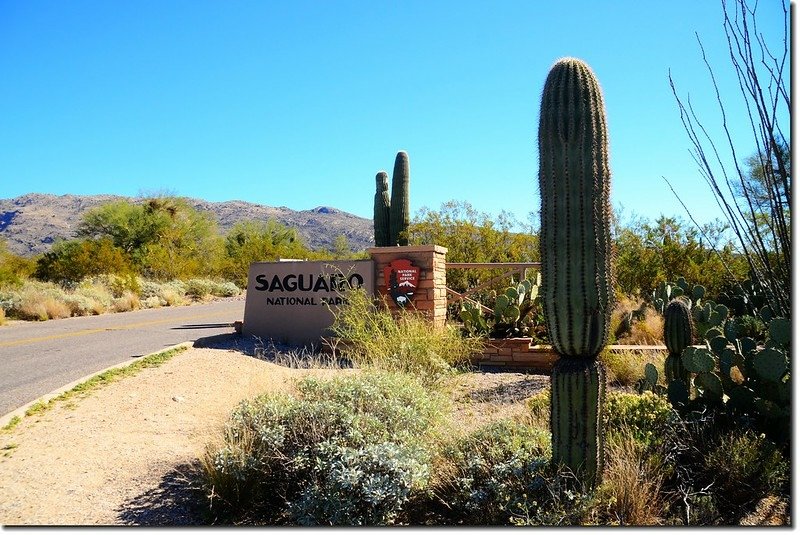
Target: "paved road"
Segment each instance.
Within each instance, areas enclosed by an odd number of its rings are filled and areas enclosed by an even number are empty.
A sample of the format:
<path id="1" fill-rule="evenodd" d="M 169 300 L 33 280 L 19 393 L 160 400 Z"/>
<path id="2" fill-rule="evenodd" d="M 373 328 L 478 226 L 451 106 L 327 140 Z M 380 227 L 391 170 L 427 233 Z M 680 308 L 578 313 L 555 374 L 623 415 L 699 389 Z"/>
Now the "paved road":
<path id="1" fill-rule="evenodd" d="M 42 322 L 25 322 L 0 327 L 0 417 L 52 391 L 87 375 L 133 358 L 158 351 L 166 347 L 208 336 L 233 332 L 232 322 L 243 319 L 244 303 L 243 298 L 231 298 L 210 303 L 183 307 L 169 307 L 87 317 L 78 317 Z"/>

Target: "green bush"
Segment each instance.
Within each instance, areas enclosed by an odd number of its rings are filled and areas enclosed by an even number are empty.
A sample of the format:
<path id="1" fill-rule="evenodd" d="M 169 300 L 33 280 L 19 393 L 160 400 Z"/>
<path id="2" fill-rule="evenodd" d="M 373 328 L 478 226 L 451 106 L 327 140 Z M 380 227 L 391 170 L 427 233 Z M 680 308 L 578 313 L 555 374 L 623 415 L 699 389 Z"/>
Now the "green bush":
<path id="1" fill-rule="evenodd" d="M 228 281 L 224 282 L 214 282 L 212 289 L 212 295 L 219 297 L 233 297 L 238 296 L 241 292 L 241 290 L 235 283 Z"/>
<path id="2" fill-rule="evenodd" d="M 331 329 L 334 335 L 343 342 L 342 354 L 360 367 L 412 373 L 428 382 L 434 382 L 453 371 L 457 367 L 467 365 L 471 355 L 479 352 L 482 343 L 479 339 L 462 337 L 458 330 L 452 327 L 432 328 L 429 319 L 415 311 L 403 311 L 396 319 L 382 303 L 377 303 L 361 289 L 344 292 L 346 303 L 334 311 L 334 322 Z"/>
<path id="3" fill-rule="evenodd" d="M 620 392 L 608 392 L 606 399 L 606 409 L 605 414 L 607 429 L 612 432 L 624 430 L 631 433 L 636 440 L 644 444 L 654 444 L 663 440 L 666 428 L 677 417 L 669 403 L 665 398 L 646 390 L 641 394 L 636 394 Z"/>
<path id="4" fill-rule="evenodd" d="M 85 278 L 103 274 L 119 274 L 128 275 L 133 273 L 132 265 L 122 250 L 114 245 L 109 238 L 98 239 L 72 240 L 58 242 L 54 244 L 50 251 L 45 253 L 38 259 L 36 269 L 33 275 L 39 280 L 54 282 L 64 286 L 72 286 L 78 284 Z"/>
<path id="5" fill-rule="evenodd" d="M 213 281 L 202 279 L 191 279 L 186 282 L 186 295 L 195 299 L 204 299 L 211 296 L 214 285 Z"/>
<path id="6" fill-rule="evenodd" d="M 483 525 L 507 524 L 515 514 L 547 502 L 550 460 L 548 431 L 506 420 L 489 424 L 464 437 L 445 445 L 433 470 L 437 476 L 429 491 L 443 507 L 439 507 L 436 521 L 448 524 Z"/>
<path id="7" fill-rule="evenodd" d="M 705 471 L 714 482 L 713 493 L 719 510 L 737 514 L 741 513 L 744 507 L 753 505 L 760 499 L 771 494 L 778 495 L 787 493 L 790 474 L 789 461 L 783 457 L 777 447 L 763 436 L 748 430 L 744 432 L 738 431 L 721 436 L 716 446 L 704 458 L 703 462 Z"/>
<path id="8" fill-rule="evenodd" d="M 426 446 L 441 419 L 444 401 L 408 376 L 382 373 L 364 373 L 325 381 L 306 379 L 299 384 L 297 397 L 267 396 L 243 403 L 232 415 L 227 425 L 222 446 L 209 449 L 204 459 L 206 485 L 213 499 L 214 511 L 239 520 L 247 518 L 257 522 L 301 524 L 387 524 L 392 522 L 405 504 L 412 489 L 424 485 L 430 454 Z"/>
<path id="9" fill-rule="evenodd" d="M 414 484 L 428 477 L 427 466 L 420 461 L 418 451 L 389 442 L 368 445 L 358 448 L 349 447 L 327 441 L 317 448 L 315 461 L 317 465 L 312 481 L 300 494 L 300 498 L 289 506 L 290 515 L 299 525 L 385 525 L 393 523 L 405 503 Z"/>
<path id="10" fill-rule="evenodd" d="M 0 288 L 9 287 L 18 287 L 34 272 L 36 265 L 35 260 L 16 255 L 9 251 L 7 246 L 7 242 L 4 238 L 0 238 Z"/>

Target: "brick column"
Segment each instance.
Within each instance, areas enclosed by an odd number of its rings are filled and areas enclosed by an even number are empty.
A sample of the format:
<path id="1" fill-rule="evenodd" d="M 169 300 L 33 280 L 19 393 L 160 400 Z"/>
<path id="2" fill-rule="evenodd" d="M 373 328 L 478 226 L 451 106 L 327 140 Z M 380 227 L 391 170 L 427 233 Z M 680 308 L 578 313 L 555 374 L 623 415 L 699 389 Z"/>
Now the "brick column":
<path id="1" fill-rule="evenodd" d="M 446 248 L 434 245 L 418 246 L 376 247 L 367 249 L 367 251 L 374 262 L 375 270 L 375 286 L 377 294 L 385 297 L 387 303 L 392 310 L 398 310 L 397 306 L 388 294 L 387 283 L 384 279 L 384 270 L 392 261 L 400 259 L 407 259 L 411 261 L 412 265 L 420 268 L 419 282 L 412 299 L 413 309 L 421 311 L 431 318 L 434 325 L 442 328 L 445 324 L 447 309 L 446 284 Z"/>

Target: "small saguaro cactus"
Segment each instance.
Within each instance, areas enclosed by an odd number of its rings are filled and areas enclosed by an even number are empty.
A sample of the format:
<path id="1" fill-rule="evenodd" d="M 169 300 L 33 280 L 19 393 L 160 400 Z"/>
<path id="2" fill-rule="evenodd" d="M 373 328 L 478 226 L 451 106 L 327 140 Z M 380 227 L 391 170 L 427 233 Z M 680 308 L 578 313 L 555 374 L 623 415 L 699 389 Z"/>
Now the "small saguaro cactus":
<path id="1" fill-rule="evenodd" d="M 390 215 L 390 207 L 389 184 L 388 174 L 384 171 L 380 171 L 376 176 L 376 191 L 374 201 L 374 216 L 373 220 L 374 228 L 375 246 L 382 247 L 390 245 L 390 231 L 389 227 Z"/>
<path id="2" fill-rule="evenodd" d="M 560 357 L 554 368 L 552 378 L 551 425 L 554 462 L 565 464 L 590 485 L 598 484 L 603 470 L 604 433 L 601 425 L 605 388 L 605 370 L 596 358 L 608 341 L 611 313 L 613 305 L 612 247 L 608 139 L 603 97 L 594 74 L 585 62 L 571 57 L 556 62 L 549 72 L 542 95 L 538 136 L 539 146 L 539 183 L 541 195 L 541 220 L 540 249 L 542 265 L 542 301 L 547 327 L 554 349 Z"/>
<path id="3" fill-rule="evenodd" d="M 689 373 L 683 364 L 681 355 L 686 348 L 692 345 L 695 331 L 691 312 L 685 300 L 676 297 L 667 306 L 664 313 L 664 340 L 669 354 L 665 361 L 664 369 L 671 400 L 675 400 L 688 398 L 690 383 Z M 676 380 L 680 384 L 673 384 Z"/>

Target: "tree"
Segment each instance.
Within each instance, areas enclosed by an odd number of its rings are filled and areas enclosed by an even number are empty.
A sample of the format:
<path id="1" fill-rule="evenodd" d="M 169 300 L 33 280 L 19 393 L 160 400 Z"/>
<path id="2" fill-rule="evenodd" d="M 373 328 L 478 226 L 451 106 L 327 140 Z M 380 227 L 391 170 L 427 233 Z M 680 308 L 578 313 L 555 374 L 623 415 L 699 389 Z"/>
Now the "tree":
<path id="1" fill-rule="evenodd" d="M 442 204 L 438 213 L 423 207 L 415 216 L 409 228 L 409 245 L 435 244 L 448 248 L 447 258 L 448 262 L 534 262 L 539 260 L 538 236 L 527 232 L 518 232 L 514 231 L 520 226 L 510 213 L 502 212 L 494 219 L 488 214 L 480 212 L 467 202 L 452 200 Z M 462 291 L 479 283 L 500 274 L 497 270 L 468 270 L 448 271 L 448 286 L 457 291 Z"/>
<path id="2" fill-rule="evenodd" d="M 715 295 L 725 287 L 727 277 L 723 263 L 727 264 L 736 277 L 740 278 L 747 275 L 747 266 L 741 255 L 736 255 L 732 243 L 724 237 L 727 225 L 717 221 L 705 225 L 699 230 L 688 225 L 680 218 L 662 216 L 652 223 L 643 219 L 635 219 L 624 226 L 618 225 L 615 232 L 617 290 L 624 294 L 645 297 L 662 281 L 674 281 L 681 275 L 694 284 L 701 284 L 706 287 L 707 295 Z"/>
<path id="3" fill-rule="evenodd" d="M 0 288 L 7 286 L 15 286 L 19 285 L 28 277 L 33 274 L 36 266 L 35 260 L 19 256 L 14 254 L 8 250 L 7 242 L 4 238 L 0 238 Z"/>
<path id="4" fill-rule="evenodd" d="M 86 277 L 105 274 L 133 275 L 133 269 L 123 251 L 114 245 L 111 239 L 107 238 L 74 240 L 56 242 L 51 249 L 38 259 L 34 276 L 40 280 L 51 281 L 66 286 L 77 284 Z"/>
<path id="5" fill-rule="evenodd" d="M 283 258 L 307 259 L 313 254 L 305 245 L 299 237 L 295 229 L 287 227 L 274 220 L 265 221 L 242 221 L 235 224 L 225 237 L 224 246 L 226 257 L 222 273 L 226 277 L 243 287 L 246 286 L 249 267 L 252 262 L 273 261 Z"/>
<path id="6" fill-rule="evenodd" d="M 210 213 L 197 211 L 184 199 L 176 197 L 153 197 L 136 204 L 126 201 L 120 201 L 106 204 L 90 211 L 85 215 L 78 229 L 79 236 L 91 238 L 108 238 L 129 257 L 132 263 L 142 275 L 162 280 L 212 274 L 217 271 L 222 249 L 215 221 Z"/>
<path id="7" fill-rule="evenodd" d="M 722 118 L 727 147 L 732 158 L 732 169 L 722 163 L 718 146 L 697 116 L 688 96 L 685 101 L 679 97 L 670 73 L 669 81 L 679 108 L 681 120 L 692 144 L 692 153 L 726 218 L 747 261 L 754 287 L 764 292 L 773 314 L 791 318 L 791 166 L 790 159 L 791 147 L 786 135 L 791 114 L 791 102 L 786 80 L 789 41 L 787 5 L 781 1 L 784 25 L 781 50 L 775 53 L 758 27 L 757 2 L 752 8 L 747 0 L 722 1 L 724 30 L 727 40 L 731 65 L 738 79 L 740 92 L 752 132 L 755 149 L 753 156 L 740 165 L 739 152 L 732 141 L 726 110 L 713 70 L 706 57 L 702 42 L 698 36 L 702 56 L 712 81 Z M 742 293 L 749 292 L 740 286 Z"/>

